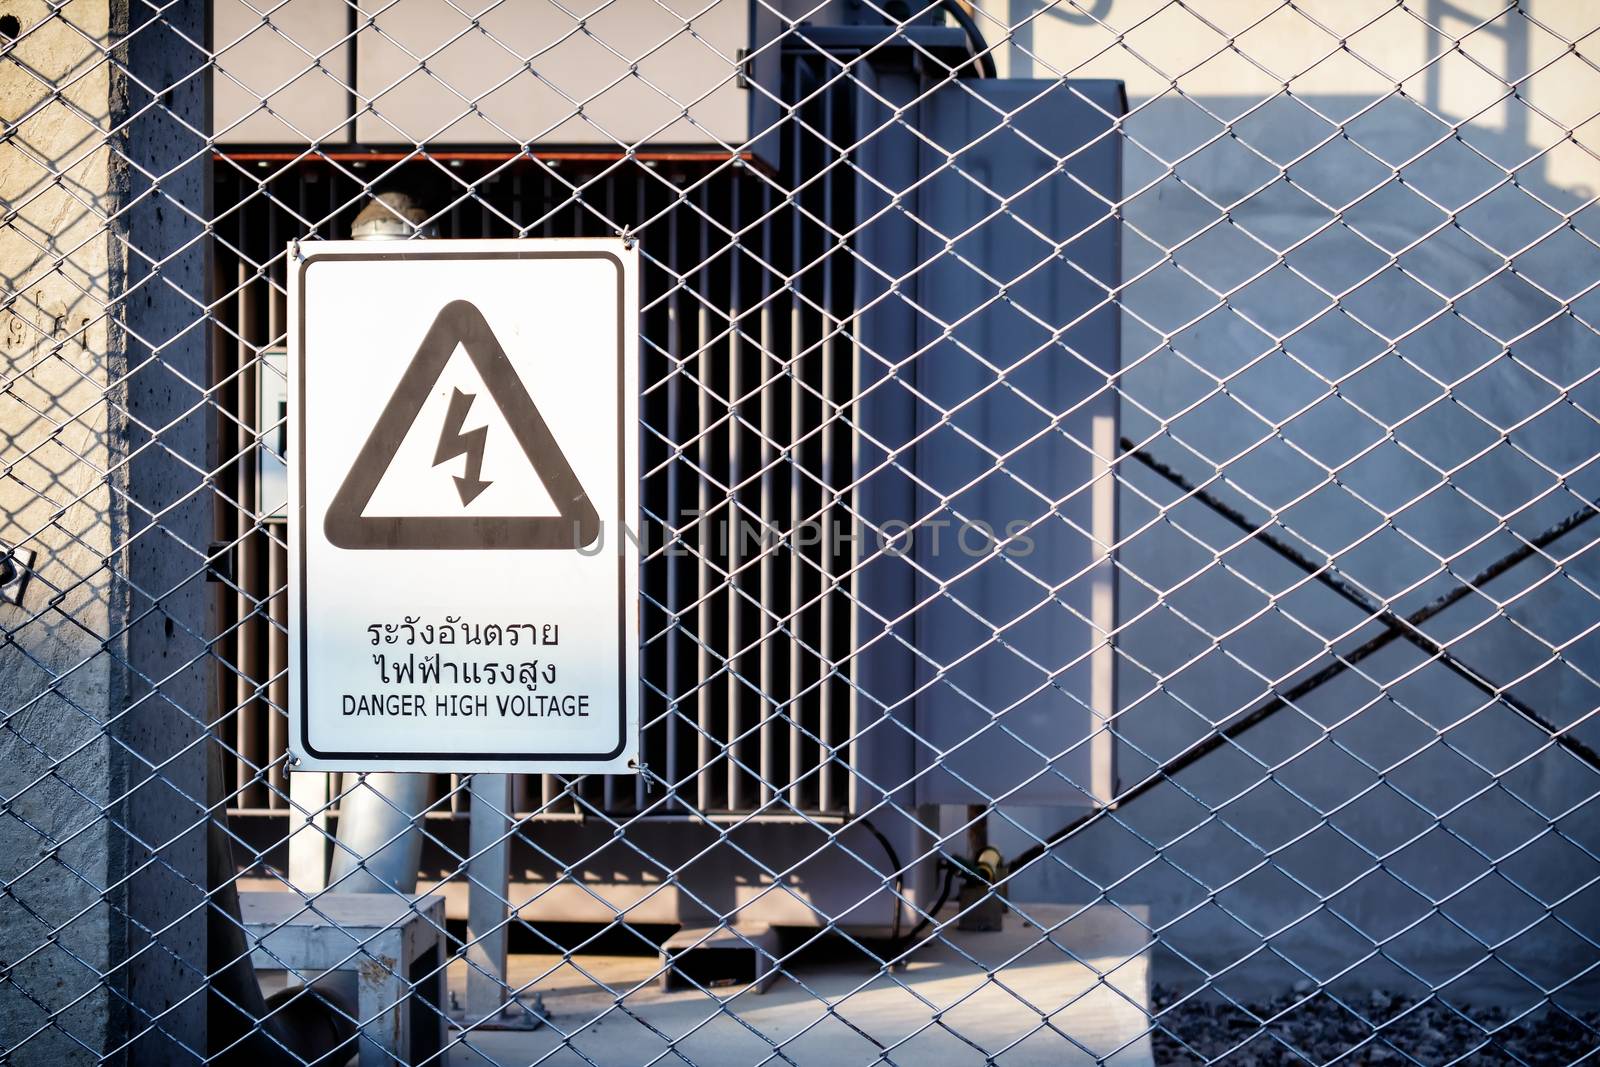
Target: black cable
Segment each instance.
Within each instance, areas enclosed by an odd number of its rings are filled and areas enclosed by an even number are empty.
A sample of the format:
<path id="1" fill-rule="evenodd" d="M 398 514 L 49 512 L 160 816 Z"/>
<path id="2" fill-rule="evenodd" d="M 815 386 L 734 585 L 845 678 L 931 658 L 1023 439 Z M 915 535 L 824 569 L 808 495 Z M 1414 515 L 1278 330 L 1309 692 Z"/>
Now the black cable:
<path id="1" fill-rule="evenodd" d="M 1387 629 L 1305 679 L 1230 720 L 1149 772 L 1146 777 L 1102 807 L 1091 807 L 1046 838 L 1021 851 L 1010 864 L 1013 875 L 1071 837 L 1078 829 L 1098 818 L 1102 812 L 1115 811 L 1167 781 L 1213 751 L 1231 743 L 1238 736 L 1297 701 L 1396 640 L 1421 631 L 1422 624 L 1488 584 L 1528 558 L 1600 514 L 1600 504 L 1588 503 L 1568 516 L 1414 612 L 1391 623 Z M 1590 750 L 1565 734 L 1549 731 L 1558 745 L 1565 736 L 1569 743 L 1561 746 L 1588 763 Z M 1132 441 L 1122 440 L 1124 452 L 1137 457 L 1137 450 L 1128 448 Z"/>
<path id="2" fill-rule="evenodd" d="M 930 925 L 949 898 L 957 871 L 957 865 L 946 861 L 946 873 L 942 888 L 936 902 L 926 913 L 921 920 L 895 949 L 895 955 L 899 955 L 902 951 L 917 939 L 922 932 Z"/>
<path id="3" fill-rule="evenodd" d="M 904 895 L 904 875 L 898 854 L 891 841 L 868 819 L 863 819 L 862 823 L 878 840 L 888 857 L 895 875 L 895 889 L 894 912 L 892 924 L 891 940 L 897 944 L 900 939 L 901 913 Z"/>
<path id="4" fill-rule="evenodd" d="M 967 37 L 982 77 L 993 79 L 997 78 L 997 69 L 991 51 L 978 26 L 971 16 L 961 5 L 958 0 L 940 0 L 940 4 L 956 21 Z"/>
<path id="5" fill-rule="evenodd" d="M 891 937 L 894 955 L 899 956 L 929 925 L 948 901 L 959 865 L 944 859 L 946 873 L 939 895 L 933 906 L 903 939 L 900 934 L 902 906 L 904 899 L 904 873 L 897 851 L 887 836 L 868 819 L 863 819 L 862 824 L 879 842 L 889 859 L 895 874 L 895 898 Z"/>

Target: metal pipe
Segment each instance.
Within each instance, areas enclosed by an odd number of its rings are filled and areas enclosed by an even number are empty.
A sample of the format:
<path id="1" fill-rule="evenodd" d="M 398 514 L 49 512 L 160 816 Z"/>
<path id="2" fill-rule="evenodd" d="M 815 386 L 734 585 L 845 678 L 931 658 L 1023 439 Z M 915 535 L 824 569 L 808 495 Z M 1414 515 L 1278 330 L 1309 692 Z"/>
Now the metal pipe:
<path id="1" fill-rule="evenodd" d="M 421 855 L 422 836 L 419 823 L 427 806 L 427 774 L 377 772 L 364 775 L 358 786 L 340 799 L 337 833 L 328 886 L 338 892 L 415 894 Z"/>
<path id="2" fill-rule="evenodd" d="M 422 844 L 420 822 L 428 805 L 429 776 L 415 773 L 374 772 L 363 775 L 358 786 L 341 797 L 337 832 L 328 886 L 338 892 L 396 892 L 409 896 L 415 894 Z M 409 195 L 388 190 L 375 195 L 352 223 L 352 237 L 357 240 L 385 240 L 422 239 L 437 235 L 427 220 L 431 214 Z"/>

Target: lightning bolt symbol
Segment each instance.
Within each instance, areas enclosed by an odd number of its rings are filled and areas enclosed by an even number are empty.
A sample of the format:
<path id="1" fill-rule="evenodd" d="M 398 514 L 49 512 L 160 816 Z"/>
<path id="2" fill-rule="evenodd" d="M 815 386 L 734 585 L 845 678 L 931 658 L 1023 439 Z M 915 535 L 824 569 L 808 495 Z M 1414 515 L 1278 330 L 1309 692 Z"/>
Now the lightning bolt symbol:
<path id="1" fill-rule="evenodd" d="M 493 482 L 480 479 L 488 427 L 483 426 L 466 433 L 460 431 L 475 398 L 475 394 L 467 394 L 456 388 L 451 399 L 433 463 L 436 466 L 463 454 L 467 459 L 464 475 L 453 477 L 464 507 L 490 486 Z"/>

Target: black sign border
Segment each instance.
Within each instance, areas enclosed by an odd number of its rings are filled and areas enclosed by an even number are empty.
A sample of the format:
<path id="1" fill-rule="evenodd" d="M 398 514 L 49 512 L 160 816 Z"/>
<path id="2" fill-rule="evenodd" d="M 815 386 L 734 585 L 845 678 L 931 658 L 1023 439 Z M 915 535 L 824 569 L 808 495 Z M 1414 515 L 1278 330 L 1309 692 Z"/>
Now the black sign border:
<path id="1" fill-rule="evenodd" d="M 306 481 L 306 367 L 309 355 L 306 343 L 306 284 L 310 268 L 318 263 L 401 262 L 424 260 L 456 261 L 515 260 L 607 260 L 616 270 L 618 513 L 626 505 L 626 387 L 626 271 L 619 255 L 602 251 L 523 250 L 496 252 L 456 252 L 419 247 L 420 242 L 408 242 L 405 250 L 340 254 L 311 252 L 302 259 L 297 279 L 298 315 L 297 463 L 301 500 L 291 501 L 299 534 L 299 650 L 300 742 L 306 754 L 314 759 L 367 764 L 370 770 L 384 770 L 386 763 L 398 761 L 527 762 L 595 763 L 611 762 L 626 749 L 630 694 L 627 682 L 627 553 L 618 550 L 618 688 L 617 745 L 608 752 L 551 753 L 465 752 L 338 752 L 318 749 L 311 743 L 309 718 L 308 659 L 307 509 L 303 500 Z M 618 530 L 618 549 L 624 533 Z"/>

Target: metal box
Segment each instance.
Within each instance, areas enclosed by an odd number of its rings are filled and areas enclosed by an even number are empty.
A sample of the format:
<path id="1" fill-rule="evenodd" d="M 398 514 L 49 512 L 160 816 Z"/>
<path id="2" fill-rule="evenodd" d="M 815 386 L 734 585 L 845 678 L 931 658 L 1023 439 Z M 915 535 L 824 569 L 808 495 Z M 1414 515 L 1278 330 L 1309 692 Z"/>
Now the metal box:
<path id="1" fill-rule="evenodd" d="M 933 88 L 885 62 L 857 68 L 863 86 L 832 142 L 855 145 L 857 249 L 874 270 L 857 272 L 858 337 L 864 353 L 853 417 L 862 431 L 856 493 L 862 520 L 880 530 L 907 530 L 892 551 L 870 551 L 857 565 L 855 682 L 883 716 L 915 739 L 906 767 L 884 752 L 882 727 L 871 727 L 857 764 L 868 781 L 913 783 L 899 794 L 917 804 L 1010 804 L 1071 807 L 1105 804 L 1114 793 L 1115 478 L 1121 331 L 1114 297 L 1120 284 L 1119 223 L 1107 206 L 1120 201 L 1123 93 L 1119 82 L 965 79 Z M 902 131 L 892 120 L 897 106 L 917 132 Z"/>
<path id="2" fill-rule="evenodd" d="M 920 536 L 914 549 L 921 571 L 915 641 L 923 658 L 916 712 L 921 802 L 1089 805 L 1109 802 L 1113 792 L 1116 479 L 1118 424 L 1120 225 L 1110 207 L 1120 199 L 1122 87 L 1117 81 L 979 80 L 935 92 L 922 113 L 924 186 L 919 190 L 918 387 L 917 512 L 948 522 L 942 542 Z"/>

